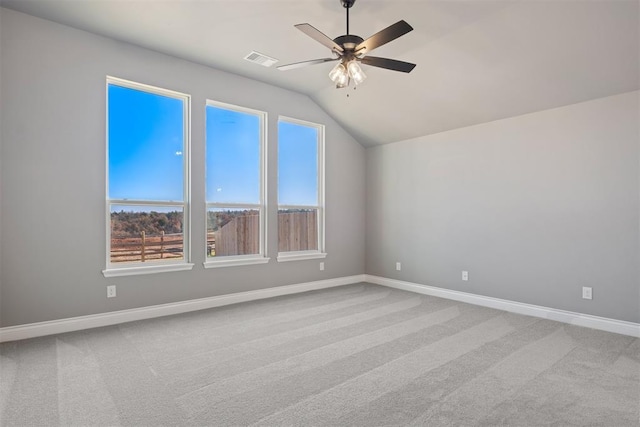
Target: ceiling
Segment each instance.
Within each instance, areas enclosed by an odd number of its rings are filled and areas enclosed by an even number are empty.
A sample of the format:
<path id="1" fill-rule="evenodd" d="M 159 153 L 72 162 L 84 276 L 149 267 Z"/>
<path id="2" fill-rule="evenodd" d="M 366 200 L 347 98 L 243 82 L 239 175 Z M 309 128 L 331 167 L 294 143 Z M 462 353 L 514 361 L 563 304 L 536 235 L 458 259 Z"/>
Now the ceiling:
<path id="1" fill-rule="evenodd" d="M 242 59 L 252 50 L 277 58 L 279 65 L 330 56 L 329 50 L 294 28 L 294 24 L 309 23 L 332 38 L 345 33 L 345 10 L 337 0 L 0 0 L 2 6 L 289 89 L 307 94 L 365 146 L 383 144 L 640 89 L 639 1 L 635 0 L 500 0 L 358 0 L 350 12 L 350 32 L 366 38 L 403 18 L 414 27 L 414 31 L 374 51 L 373 55 L 417 63 L 417 67 L 409 74 L 362 66 L 369 78 L 356 89 L 334 89 L 327 75 L 334 63 L 286 71 L 263 67 Z"/>

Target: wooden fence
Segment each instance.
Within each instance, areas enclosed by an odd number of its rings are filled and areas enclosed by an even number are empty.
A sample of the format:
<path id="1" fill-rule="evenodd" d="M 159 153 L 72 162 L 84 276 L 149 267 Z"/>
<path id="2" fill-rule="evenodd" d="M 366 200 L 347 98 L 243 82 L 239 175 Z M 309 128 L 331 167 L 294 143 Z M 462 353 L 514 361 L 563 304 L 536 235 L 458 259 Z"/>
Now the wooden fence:
<path id="1" fill-rule="evenodd" d="M 312 211 L 294 212 L 278 212 L 278 252 L 294 251 L 313 250 L 318 249 L 318 244 L 317 211 L 313 210 Z"/>
<path id="2" fill-rule="evenodd" d="M 235 217 L 217 231 L 209 233 L 207 237 L 208 253 L 209 256 L 219 256 L 238 255 L 255 254 L 259 253 L 259 231 L 260 223 L 258 214 L 249 214 Z"/>
<path id="3" fill-rule="evenodd" d="M 259 215 L 245 215 L 236 217 L 217 231 L 208 233 L 207 238 L 208 256 L 220 256 L 254 254 L 259 253 Z M 309 211 L 305 212 L 278 212 L 278 248 L 279 252 L 309 250 L 314 250 L 318 248 L 317 211 Z"/>
<path id="4" fill-rule="evenodd" d="M 179 259 L 183 258 L 183 233 L 171 234 L 148 235 L 143 231 L 139 237 L 113 237 L 111 240 L 111 250 L 110 255 L 112 263 L 142 261 L 168 259 Z"/>
<path id="5" fill-rule="evenodd" d="M 111 242 L 111 251 L 110 255 L 112 263 L 125 262 L 141 262 L 164 259 L 183 259 L 184 242 L 182 233 L 173 234 L 147 235 L 143 231 L 139 237 L 112 237 Z M 207 248 L 208 256 L 220 256 L 254 254 L 259 253 L 259 229 L 260 225 L 259 214 L 236 216 L 217 231 L 207 233 Z M 278 212 L 278 252 L 313 250 L 318 249 L 317 211 L 305 211 L 303 212 Z"/>

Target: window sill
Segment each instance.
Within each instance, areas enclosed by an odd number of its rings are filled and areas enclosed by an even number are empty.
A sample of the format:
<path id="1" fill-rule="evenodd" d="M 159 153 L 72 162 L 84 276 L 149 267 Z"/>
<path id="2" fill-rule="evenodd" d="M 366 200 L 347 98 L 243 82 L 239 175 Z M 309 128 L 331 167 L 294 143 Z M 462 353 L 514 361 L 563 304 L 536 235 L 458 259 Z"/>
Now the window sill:
<path id="1" fill-rule="evenodd" d="M 291 252 L 279 253 L 277 259 L 278 262 L 284 262 L 304 260 L 319 259 L 326 258 L 327 254 L 325 253 L 314 251 L 306 251 L 302 252 Z"/>
<path id="2" fill-rule="evenodd" d="M 205 269 L 214 268 L 231 267 L 261 264 L 265 264 L 269 262 L 271 258 L 259 256 L 261 257 L 228 258 L 230 259 L 217 259 L 205 261 L 203 265 Z"/>
<path id="3" fill-rule="evenodd" d="M 103 270 L 102 273 L 105 277 L 114 277 L 136 275 L 152 274 L 168 272 L 192 270 L 195 264 L 189 263 L 182 263 L 178 264 L 167 264 L 148 266 L 141 266 L 117 268 L 111 268 Z"/>

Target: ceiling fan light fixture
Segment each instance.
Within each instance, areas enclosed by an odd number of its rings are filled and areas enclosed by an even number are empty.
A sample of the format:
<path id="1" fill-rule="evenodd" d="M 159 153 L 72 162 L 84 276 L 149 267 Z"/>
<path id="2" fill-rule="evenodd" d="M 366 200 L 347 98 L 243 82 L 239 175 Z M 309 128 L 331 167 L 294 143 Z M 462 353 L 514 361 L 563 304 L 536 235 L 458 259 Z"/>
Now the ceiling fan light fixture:
<path id="1" fill-rule="evenodd" d="M 349 75 L 347 70 L 345 66 L 341 63 L 339 63 L 333 68 L 329 74 L 329 78 L 336 84 L 336 87 L 341 88 L 347 86 L 349 79 Z"/>
<path id="2" fill-rule="evenodd" d="M 348 87 L 349 83 L 349 78 L 347 75 L 347 78 L 339 81 L 339 82 L 336 83 L 336 89 L 340 89 L 343 88 Z"/>
<path id="3" fill-rule="evenodd" d="M 356 60 L 352 60 L 347 64 L 347 68 L 349 76 L 355 83 L 357 85 L 361 84 L 365 80 L 367 76 L 366 75 Z"/>

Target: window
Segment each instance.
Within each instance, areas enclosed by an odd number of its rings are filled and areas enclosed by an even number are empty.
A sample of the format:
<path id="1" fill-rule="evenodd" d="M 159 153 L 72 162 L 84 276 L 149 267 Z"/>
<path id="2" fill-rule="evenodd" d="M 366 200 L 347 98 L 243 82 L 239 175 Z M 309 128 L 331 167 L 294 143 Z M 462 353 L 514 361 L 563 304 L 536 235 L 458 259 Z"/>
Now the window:
<path id="1" fill-rule="evenodd" d="M 107 77 L 107 201 L 106 205 L 107 227 L 107 268 L 102 272 L 107 277 L 111 276 L 191 269 L 193 265 L 189 263 L 189 147 L 190 143 L 189 124 L 190 96 L 180 93 L 114 78 Z"/>
<path id="2" fill-rule="evenodd" d="M 209 101 L 206 107 L 206 200 L 207 214 L 206 258 L 205 267 L 215 267 L 265 263 L 270 260 L 265 256 L 266 238 L 265 203 L 265 152 L 266 148 L 265 135 L 265 112 Z"/>
<path id="3" fill-rule="evenodd" d="M 324 247 L 324 126 L 294 119 L 280 117 L 278 125 L 278 261 L 284 261 L 319 258 L 325 258 Z"/>

